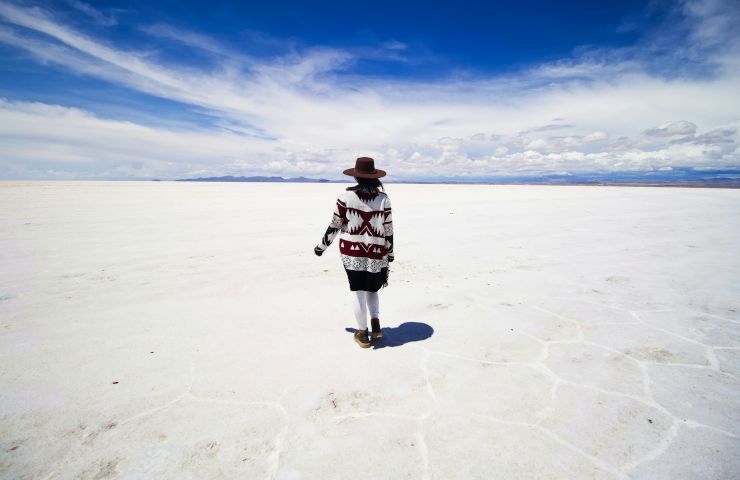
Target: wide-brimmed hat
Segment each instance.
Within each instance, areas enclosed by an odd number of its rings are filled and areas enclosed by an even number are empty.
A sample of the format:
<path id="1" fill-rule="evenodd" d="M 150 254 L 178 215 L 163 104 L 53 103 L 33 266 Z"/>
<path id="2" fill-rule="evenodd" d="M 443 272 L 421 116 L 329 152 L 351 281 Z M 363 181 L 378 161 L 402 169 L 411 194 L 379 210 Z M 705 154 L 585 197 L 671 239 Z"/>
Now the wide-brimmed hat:
<path id="1" fill-rule="evenodd" d="M 369 157 L 360 157 L 356 159 L 356 163 L 354 168 L 347 169 L 342 172 L 346 175 L 361 178 L 379 178 L 385 176 L 386 174 L 385 170 L 376 169 L 374 165 L 374 159 Z"/>

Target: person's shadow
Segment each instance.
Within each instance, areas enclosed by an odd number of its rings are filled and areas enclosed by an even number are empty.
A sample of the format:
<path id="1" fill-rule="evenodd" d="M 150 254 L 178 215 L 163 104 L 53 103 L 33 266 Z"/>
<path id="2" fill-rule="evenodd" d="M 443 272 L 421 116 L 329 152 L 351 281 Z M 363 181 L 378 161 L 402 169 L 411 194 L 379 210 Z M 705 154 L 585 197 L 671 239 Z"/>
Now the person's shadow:
<path id="1" fill-rule="evenodd" d="M 403 345 L 407 343 L 425 340 L 433 335 L 434 329 L 428 324 L 417 322 L 406 322 L 396 327 L 382 327 L 383 336 L 381 339 L 371 340 L 372 348 L 377 349 L 387 347 L 395 347 Z M 354 334 L 358 330 L 355 328 L 345 328 L 346 331 Z"/>

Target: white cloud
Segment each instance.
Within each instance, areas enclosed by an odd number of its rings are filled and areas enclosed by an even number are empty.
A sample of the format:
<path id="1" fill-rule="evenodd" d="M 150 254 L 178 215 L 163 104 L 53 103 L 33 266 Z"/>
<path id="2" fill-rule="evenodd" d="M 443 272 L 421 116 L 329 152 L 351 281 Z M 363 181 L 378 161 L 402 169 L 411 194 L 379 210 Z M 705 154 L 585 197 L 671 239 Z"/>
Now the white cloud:
<path id="1" fill-rule="evenodd" d="M 686 121 L 678 121 L 674 122 L 668 122 L 656 127 L 650 128 L 643 133 L 648 136 L 664 137 L 668 137 L 680 135 L 693 135 L 696 131 L 697 127 L 694 123 Z"/>
<path id="2" fill-rule="evenodd" d="M 703 45 L 713 46 L 725 42 L 728 36 L 732 35 L 740 22 L 740 9 L 735 1 L 715 0 L 682 0 L 680 3 L 683 10 L 693 22 L 689 31 L 693 40 Z"/>
<path id="3" fill-rule="evenodd" d="M 45 164 L 55 164 L 55 169 L 61 169 L 67 166 L 75 169 L 92 164 L 99 168 L 91 172 L 91 176 L 110 176 L 113 169 L 123 166 L 137 165 L 148 166 L 140 169 L 144 176 L 168 174 L 172 171 L 191 171 L 210 161 L 216 161 L 222 165 L 229 165 L 251 155 L 272 154 L 273 144 L 264 140 L 247 138 L 227 132 L 199 131 L 175 131 L 138 125 L 129 122 L 100 119 L 83 110 L 37 103 L 0 101 L 0 112 L 2 120 L 2 136 L 4 140 L 0 145 L 0 157 L 15 169 L 24 164 L 40 160 Z"/>
<path id="4" fill-rule="evenodd" d="M 97 9 L 91 5 L 77 0 L 67 0 L 65 2 L 77 10 L 83 13 L 100 25 L 105 26 L 112 26 L 118 24 L 117 20 L 114 15 L 109 15 Z"/>
<path id="5" fill-rule="evenodd" d="M 141 27 L 151 36 L 188 45 L 213 56 L 213 65 L 199 68 L 166 62 L 151 52 L 132 51 L 67 26 L 48 10 L 0 3 L 0 16 L 7 24 L 0 28 L 0 41 L 26 51 L 40 61 L 208 112 L 221 121 L 177 130 L 105 119 L 102 115 L 63 106 L 5 100 L 0 102 L 1 176 L 41 176 L 71 168 L 78 177 L 137 176 L 184 177 L 196 172 L 219 174 L 306 174 L 334 178 L 358 155 L 371 155 L 396 178 L 423 176 L 476 176 L 546 172 L 574 172 L 665 168 L 673 166 L 739 166 L 740 157 L 736 148 L 740 103 L 740 63 L 737 37 L 691 10 L 702 44 L 717 46 L 713 36 L 724 35 L 725 48 L 713 50 L 711 74 L 668 78 L 651 72 L 645 59 L 627 51 L 593 52 L 497 77 L 453 77 L 433 81 L 377 79 L 350 74 L 361 52 L 334 48 L 295 49 L 276 58 L 260 59 L 237 53 L 207 36 L 162 24 Z M 408 50 L 395 44 L 385 44 L 388 50 Z"/>
<path id="6" fill-rule="evenodd" d="M 140 29 L 144 32 L 152 36 L 167 39 L 174 40 L 185 45 L 193 47 L 209 52 L 218 54 L 222 56 L 232 56 L 235 54 L 227 50 L 220 44 L 211 38 L 207 36 L 192 32 L 187 31 L 167 24 L 159 23 L 141 26 Z"/>
<path id="7" fill-rule="evenodd" d="M 407 49 L 407 45 L 404 43 L 397 40 L 391 40 L 384 42 L 382 45 L 383 47 L 392 50 L 403 50 Z"/>

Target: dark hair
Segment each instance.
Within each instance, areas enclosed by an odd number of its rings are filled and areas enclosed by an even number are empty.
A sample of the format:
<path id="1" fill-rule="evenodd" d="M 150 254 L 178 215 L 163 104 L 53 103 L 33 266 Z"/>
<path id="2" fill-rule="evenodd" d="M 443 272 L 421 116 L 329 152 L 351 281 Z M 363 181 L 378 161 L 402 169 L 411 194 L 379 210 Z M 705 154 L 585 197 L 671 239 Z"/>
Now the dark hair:
<path id="1" fill-rule="evenodd" d="M 361 190 L 365 190 L 371 192 L 384 191 L 384 187 L 382 183 L 379 179 L 375 178 L 366 178 L 354 177 L 357 182 L 357 185 L 349 187 L 347 187 L 347 190 L 355 190 L 359 188 Z"/>

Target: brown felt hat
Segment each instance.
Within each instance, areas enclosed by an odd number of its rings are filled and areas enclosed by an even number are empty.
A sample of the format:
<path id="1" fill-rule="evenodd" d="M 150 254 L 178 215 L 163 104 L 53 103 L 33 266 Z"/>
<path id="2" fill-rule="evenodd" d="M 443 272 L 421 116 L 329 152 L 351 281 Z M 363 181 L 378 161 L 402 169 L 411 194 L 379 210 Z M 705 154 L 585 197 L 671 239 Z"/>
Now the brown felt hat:
<path id="1" fill-rule="evenodd" d="M 385 176 L 386 174 L 385 170 L 376 169 L 374 165 L 374 159 L 369 157 L 360 157 L 356 159 L 355 167 L 342 171 L 346 175 L 361 178 L 379 178 Z"/>

